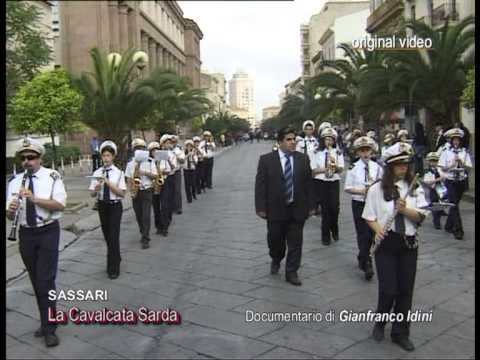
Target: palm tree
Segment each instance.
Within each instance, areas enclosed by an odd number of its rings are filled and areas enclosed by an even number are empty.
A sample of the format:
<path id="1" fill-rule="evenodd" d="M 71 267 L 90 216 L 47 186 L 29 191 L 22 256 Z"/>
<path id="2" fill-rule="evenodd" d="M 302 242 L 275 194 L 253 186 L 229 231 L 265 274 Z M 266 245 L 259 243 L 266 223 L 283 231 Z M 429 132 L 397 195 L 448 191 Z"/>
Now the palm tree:
<path id="1" fill-rule="evenodd" d="M 376 105 L 386 108 L 393 103 L 400 103 L 427 110 L 427 118 L 432 117 L 447 124 L 452 123 L 458 118 L 458 111 L 462 92 L 466 84 L 466 73 L 468 69 L 474 62 L 474 46 L 475 34 L 473 17 L 467 17 L 457 24 L 452 26 L 447 21 L 442 28 L 435 30 L 422 22 L 410 22 L 405 25 L 418 37 L 432 39 L 432 48 L 428 50 L 408 51 L 393 51 L 386 54 L 386 65 L 383 69 L 379 68 L 371 69 L 364 79 L 368 96 L 372 99 L 376 99 Z M 389 97 L 389 101 L 380 103 Z"/>
<path id="2" fill-rule="evenodd" d="M 90 52 L 92 58 L 94 70 L 93 72 L 83 72 L 79 77 L 74 79 L 74 84 L 85 97 L 82 112 L 82 121 L 97 132 L 101 138 L 114 140 L 118 147 L 118 158 L 120 162 L 125 162 L 128 137 L 131 129 L 135 128 L 136 122 L 141 120 L 151 111 L 154 95 L 151 89 L 144 87 L 138 87 L 135 72 L 137 64 L 133 59 L 134 49 L 127 50 L 123 55 L 119 63 L 109 62 L 106 55 L 95 47 Z"/>
<path id="3" fill-rule="evenodd" d="M 320 70 L 327 70 L 312 78 L 311 85 L 315 90 L 316 94 L 320 95 L 319 103 L 323 105 L 318 107 L 323 111 L 318 115 L 324 117 L 333 112 L 339 110 L 344 114 L 348 114 L 349 120 L 359 121 L 365 114 L 365 110 L 359 107 L 360 103 L 362 75 L 368 69 L 381 66 L 384 60 L 383 54 L 377 51 L 371 52 L 366 50 L 360 51 L 351 47 L 349 44 L 343 43 L 337 46 L 344 51 L 345 59 L 329 60 L 322 60 L 319 66 Z"/>
<path id="4" fill-rule="evenodd" d="M 159 132 L 167 128 L 175 127 L 176 124 L 185 122 L 203 114 L 211 110 L 211 102 L 206 98 L 204 90 L 200 89 L 192 89 L 188 77 L 181 77 L 169 70 L 158 68 L 152 72 L 149 78 L 141 81 L 139 85 L 140 88 L 150 89 L 154 94 L 154 99 L 153 104 L 154 112 L 145 120 L 143 125 Z"/>

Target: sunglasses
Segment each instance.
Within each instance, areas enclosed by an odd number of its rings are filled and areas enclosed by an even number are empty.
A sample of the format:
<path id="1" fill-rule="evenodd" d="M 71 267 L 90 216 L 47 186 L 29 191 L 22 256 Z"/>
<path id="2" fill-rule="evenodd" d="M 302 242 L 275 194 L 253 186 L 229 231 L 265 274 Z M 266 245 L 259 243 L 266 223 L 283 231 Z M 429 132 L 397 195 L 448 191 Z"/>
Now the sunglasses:
<path id="1" fill-rule="evenodd" d="M 40 157 L 37 155 L 23 155 L 19 157 L 22 162 L 26 160 L 30 161 L 33 160 L 37 159 Z"/>

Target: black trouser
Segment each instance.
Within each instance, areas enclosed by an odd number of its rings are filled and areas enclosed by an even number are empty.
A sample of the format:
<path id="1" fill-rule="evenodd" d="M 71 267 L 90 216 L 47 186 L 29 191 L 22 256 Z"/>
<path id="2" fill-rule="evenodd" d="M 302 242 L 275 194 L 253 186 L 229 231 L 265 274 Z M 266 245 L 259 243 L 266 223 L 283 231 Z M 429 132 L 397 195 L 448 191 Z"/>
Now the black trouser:
<path id="1" fill-rule="evenodd" d="M 362 218 L 362 215 L 365 204 L 365 202 L 360 201 L 352 200 L 352 210 L 357 237 L 357 241 L 359 252 L 357 258 L 360 264 L 364 266 L 367 262 L 371 261 L 370 253 L 370 249 L 373 241 L 374 233 L 367 223 L 365 219 Z"/>
<path id="2" fill-rule="evenodd" d="M 123 208 L 121 201 L 113 203 L 104 202 L 100 200 L 98 203 L 98 211 L 102 230 L 107 246 L 107 272 L 110 274 L 118 273 L 121 260 L 119 239 L 121 219 L 122 218 Z"/>
<path id="3" fill-rule="evenodd" d="M 182 211 L 182 172 L 183 171 L 179 170 L 174 173 L 173 178 L 173 205 L 172 203 L 173 208 L 172 211 L 174 212 L 178 212 Z"/>
<path id="4" fill-rule="evenodd" d="M 93 153 L 92 156 L 92 172 L 93 172 L 100 167 L 100 154 L 98 153 Z"/>
<path id="5" fill-rule="evenodd" d="M 330 242 L 331 234 L 338 234 L 339 199 L 339 180 L 331 181 L 315 180 L 314 183 L 315 183 L 317 198 L 321 206 L 322 220 L 321 230 L 322 236 L 322 241 L 326 242 Z"/>
<path id="6" fill-rule="evenodd" d="M 201 194 L 201 193 L 204 188 L 204 175 L 205 161 L 199 161 L 197 165 L 196 172 L 196 184 L 197 194 Z"/>
<path id="7" fill-rule="evenodd" d="M 432 211 L 433 222 L 434 226 L 439 227 L 441 226 L 441 218 L 442 210 L 435 210 L 437 211 Z M 439 201 L 439 197 L 435 189 L 431 189 L 430 187 L 429 191 L 429 195 L 430 203 L 435 203 Z"/>
<path id="8" fill-rule="evenodd" d="M 212 179 L 213 173 L 214 159 L 213 157 L 205 160 L 206 161 L 205 166 L 206 166 L 205 175 L 206 186 L 209 188 L 212 188 Z"/>
<path id="9" fill-rule="evenodd" d="M 463 234 L 463 228 L 462 221 L 459 209 L 459 205 L 464 192 L 466 187 L 466 180 L 458 181 L 448 180 L 444 181 L 447 188 L 447 192 L 449 201 L 456 205 L 451 207 L 445 225 L 445 229 L 454 232 L 459 232 Z"/>
<path id="10" fill-rule="evenodd" d="M 278 263 L 285 257 L 286 248 L 288 245 L 288 250 L 285 269 L 287 273 L 296 272 L 300 266 L 301 261 L 303 238 L 303 233 L 304 221 L 296 221 L 290 213 L 290 217 L 288 220 L 276 221 L 267 220 L 267 238 L 269 249 L 269 254 L 273 262 Z"/>
<path id="11" fill-rule="evenodd" d="M 139 190 L 136 197 L 132 201 L 132 203 L 136 217 L 137 222 L 139 226 L 140 232 L 142 236 L 142 242 L 150 242 L 149 232 L 150 234 L 150 223 L 152 203 L 153 191 L 151 188 L 146 190 Z"/>
<path id="12" fill-rule="evenodd" d="M 172 188 L 172 180 L 168 181 L 169 175 L 165 180 L 164 185 L 163 185 L 159 194 L 154 194 L 152 202 L 154 213 L 154 217 L 155 227 L 160 231 L 164 230 L 168 230 L 171 220 L 171 214 L 172 208 L 169 203 L 169 199 Z"/>
<path id="13" fill-rule="evenodd" d="M 56 301 L 48 299 L 48 292 L 51 290 L 56 290 L 55 282 L 58 264 L 60 229 L 58 221 L 52 223 L 38 228 L 29 228 L 21 226 L 19 230 L 19 248 L 21 256 L 29 275 L 35 295 L 40 315 L 42 329 L 44 333 L 53 333 L 56 329 L 56 324 L 49 324 L 48 319 L 48 309 L 50 308 L 52 313 L 56 315 Z"/>
<path id="14" fill-rule="evenodd" d="M 162 193 L 161 204 L 165 206 L 164 207 L 166 210 L 167 218 L 168 220 L 167 227 L 169 226 L 172 220 L 173 207 L 174 199 L 174 180 L 175 182 L 174 176 L 168 176 L 166 180 L 165 185 L 166 185 L 164 193 Z"/>
<path id="15" fill-rule="evenodd" d="M 192 202 L 192 198 L 196 198 L 196 194 L 195 183 L 196 182 L 195 175 L 196 170 L 192 170 L 184 169 L 183 171 L 184 175 L 185 191 L 187 199 L 187 200 L 190 204 Z"/>
<path id="16" fill-rule="evenodd" d="M 394 313 L 403 313 L 403 321 L 392 323 L 391 337 L 409 337 L 409 322 L 407 322 L 407 315 L 412 306 L 412 300 L 415 281 L 417 261 L 417 249 L 408 249 L 403 238 L 398 234 L 390 231 L 379 246 L 375 254 L 375 261 L 377 272 L 379 293 L 377 311 L 379 313 L 390 313 L 393 307 Z"/>

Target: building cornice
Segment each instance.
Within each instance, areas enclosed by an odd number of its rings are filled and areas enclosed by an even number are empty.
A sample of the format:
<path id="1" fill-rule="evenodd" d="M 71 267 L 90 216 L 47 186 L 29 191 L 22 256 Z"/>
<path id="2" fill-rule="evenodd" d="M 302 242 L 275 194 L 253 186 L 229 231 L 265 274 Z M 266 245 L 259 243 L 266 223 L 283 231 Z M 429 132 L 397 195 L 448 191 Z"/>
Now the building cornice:
<path id="1" fill-rule="evenodd" d="M 188 18 L 184 18 L 185 22 L 185 30 L 191 30 L 198 36 L 200 40 L 203 39 L 203 34 L 200 28 L 197 23 L 193 20 Z"/>

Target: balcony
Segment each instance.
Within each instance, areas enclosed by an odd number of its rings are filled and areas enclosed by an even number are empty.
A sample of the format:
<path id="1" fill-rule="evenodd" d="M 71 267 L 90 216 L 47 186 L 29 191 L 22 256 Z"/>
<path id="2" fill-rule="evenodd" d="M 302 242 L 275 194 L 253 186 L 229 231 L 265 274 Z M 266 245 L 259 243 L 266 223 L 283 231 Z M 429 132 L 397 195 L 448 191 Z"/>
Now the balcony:
<path id="1" fill-rule="evenodd" d="M 443 4 L 433 10 L 432 17 L 432 27 L 436 28 L 435 27 L 443 25 L 448 18 L 451 22 L 452 21 L 458 20 L 459 17 L 458 12 L 456 12 L 454 8 L 452 14 L 449 15 L 447 10 L 445 4 Z"/>
<path id="2" fill-rule="evenodd" d="M 367 32 L 374 33 L 380 29 L 386 22 L 393 17 L 398 17 L 403 16 L 404 5 L 402 0 L 387 0 L 378 7 L 378 8 L 373 11 L 367 19 Z"/>

